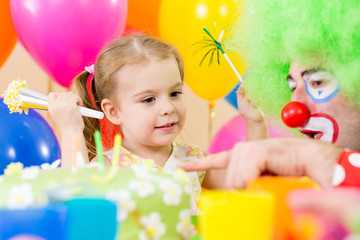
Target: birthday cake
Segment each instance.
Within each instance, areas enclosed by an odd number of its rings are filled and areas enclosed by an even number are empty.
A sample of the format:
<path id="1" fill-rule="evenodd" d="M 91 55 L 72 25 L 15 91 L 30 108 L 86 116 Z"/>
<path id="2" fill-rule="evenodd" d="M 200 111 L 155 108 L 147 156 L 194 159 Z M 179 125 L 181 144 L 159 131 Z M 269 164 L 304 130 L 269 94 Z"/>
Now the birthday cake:
<path id="1" fill-rule="evenodd" d="M 186 173 L 180 170 L 173 174 L 166 173 L 146 166 L 134 166 L 130 168 L 114 168 L 84 167 L 76 169 L 54 168 L 50 166 L 35 166 L 24 169 L 20 163 L 9 165 L 4 175 L 0 176 L 0 209 L 13 210 L 37 208 L 58 202 L 63 202 L 79 198 L 102 198 L 111 202 L 117 207 L 116 213 L 117 227 L 116 239 L 187 239 L 195 233 L 190 220 L 190 204 L 191 186 Z M 91 221 L 104 221 L 101 219 L 92 219 Z"/>

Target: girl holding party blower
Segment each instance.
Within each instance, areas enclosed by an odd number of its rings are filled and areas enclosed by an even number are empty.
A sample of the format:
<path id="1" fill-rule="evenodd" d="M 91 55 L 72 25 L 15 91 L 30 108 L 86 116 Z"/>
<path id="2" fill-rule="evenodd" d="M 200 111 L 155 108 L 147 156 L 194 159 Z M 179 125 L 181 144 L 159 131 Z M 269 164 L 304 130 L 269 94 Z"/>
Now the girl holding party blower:
<path id="1" fill-rule="evenodd" d="M 184 77 L 184 70 L 182 58 L 176 48 L 153 37 L 145 35 L 135 35 L 120 38 L 111 43 L 103 49 L 93 67 L 89 67 L 75 78 L 74 83 L 79 96 L 70 92 L 64 93 L 50 93 L 48 101 L 50 114 L 54 120 L 61 134 L 62 160 L 62 167 L 71 167 L 72 159 L 73 145 L 71 140 L 74 134 L 80 134 L 78 147 L 85 157 L 85 162 L 101 160 L 103 156 L 96 156 L 94 133 L 98 129 L 102 130 L 103 139 L 114 137 L 114 132 L 107 132 L 103 130 L 105 124 L 96 119 L 86 117 L 82 118 L 77 107 L 79 105 L 94 109 L 103 111 L 107 119 L 115 126 L 120 126 L 122 138 L 122 142 L 119 154 L 113 154 L 120 159 L 112 159 L 113 149 L 104 152 L 104 160 L 105 166 L 115 164 L 121 167 L 128 167 L 134 164 L 142 164 L 152 158 L 153 166 L 166 171 L 173 172 L 178 164 L 203 158 L 204 154 L 198 147 L 190 145 L 180 145 L 174 141 L 184 126 L 186 114 L 186 108 L 183 95 Z M 202 188 L 223 188 L 223 171 L 212 170 L 206 172 L 202 171 L 189 173 L 190 180 L 193 188 L 193 211 L 197 209 L 196 204 Z"/>

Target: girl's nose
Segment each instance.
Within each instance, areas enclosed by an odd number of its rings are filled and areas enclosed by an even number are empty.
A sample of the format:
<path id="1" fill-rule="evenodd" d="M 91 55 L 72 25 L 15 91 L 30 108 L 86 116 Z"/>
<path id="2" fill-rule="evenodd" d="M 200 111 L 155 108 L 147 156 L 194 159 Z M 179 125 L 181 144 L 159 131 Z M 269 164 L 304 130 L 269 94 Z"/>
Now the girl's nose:
<path id="1" fill-rule="evenodd" d="M 295 128 L 300 127 L 306 124 L 308 121 L 310 117 L 310 112 L 309 110 L 303 103 L 295 101 L 291 101 L 284 106 L 281 112 L 281 117 L 284 124 L 291 128 Z"/>
<path id="2" fill-rule="evenodd" d="M 161 116 L 164 116 L 169 115 L 175 112 L 175 108 L 172 102 L 170 101 L 172 100 L 168 100 L 164 101 L 164 102 L 162 106 L 161 112 Z"/>

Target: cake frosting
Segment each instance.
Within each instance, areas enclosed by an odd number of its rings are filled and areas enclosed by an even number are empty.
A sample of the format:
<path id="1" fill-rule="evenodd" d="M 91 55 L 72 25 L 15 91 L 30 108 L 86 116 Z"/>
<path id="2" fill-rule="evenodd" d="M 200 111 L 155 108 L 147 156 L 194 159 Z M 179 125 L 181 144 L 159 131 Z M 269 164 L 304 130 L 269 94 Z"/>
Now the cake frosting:
<path id="1" fill-rule="evenodd" d="M 4 175 L 0 176 L 0 208 L 17 210 L 42 207 L 55 202 L 63 202 L 79 198 L 104 198 L 116 204 L 117 208 L 117 219 L 118 223 L 117 239 L 186 239 L 193 235 L 195 231 L 190 219 L 191 209 L 190 205 L 191 185 L 186 173 L 180 170 L 173 174 L 162 172 L 156 169 L 140 166 L 133 166 L 129 168 L 109 168 L 101 169 L 97 167 L 84 167 L 76 169 L 54 168 L 58 163 L 54 162 L 53 166 L 35 166 L 23 169 L 20 163 L 13 164 L 6 169 Z"/>

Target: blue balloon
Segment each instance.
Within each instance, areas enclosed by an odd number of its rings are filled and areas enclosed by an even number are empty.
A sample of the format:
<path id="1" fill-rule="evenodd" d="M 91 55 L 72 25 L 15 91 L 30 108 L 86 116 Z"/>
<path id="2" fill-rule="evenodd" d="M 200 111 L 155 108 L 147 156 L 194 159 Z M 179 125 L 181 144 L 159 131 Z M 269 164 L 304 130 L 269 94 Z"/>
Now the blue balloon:
<path id="1" fill-rule="evenodd" d="M 238 109 L 237 102 L 237 97 L 236 92 L 241 84 L 239 81 L 236 85 L 224 98 L 227 102 L 235 108 Z M 244 79 L 245 79 L 248 71 L 246 71 L 242 77 Z"/>
<path id="2" fill-rule="evenodd" d="M 29 114 L 9 113 L 8 107 L 3 103 L 3 99 L 0 97 L 0 174 L 3 174 L 5 168 L 12 162 L 19 162 L 23 163 L 24 167 L 29 166 L 40 165 L 44 163 L 48 163 L 50 164 L 54 161 L 61 158 L 60 146 L 54 133 L 44 118 L 33 109 L 29 109 Z"/>
<path id="3" fill-rule="evenodd" d="M 237 99 L 236 92 L 240 85 L 240 83 L 239 83 L 228 93 L 230 94 L 228 94 L 224 97 L 227 102 L 235 108 L 238 109 L 237 103 Z"/>

